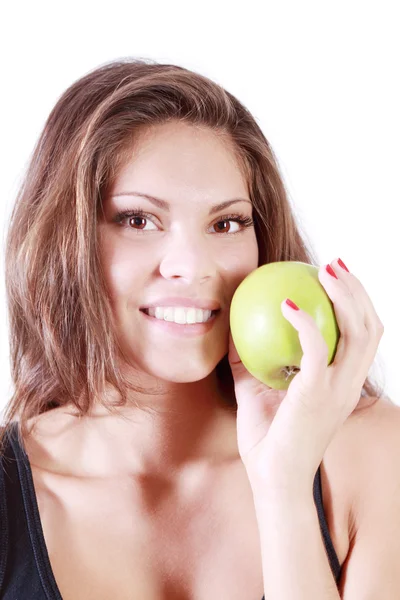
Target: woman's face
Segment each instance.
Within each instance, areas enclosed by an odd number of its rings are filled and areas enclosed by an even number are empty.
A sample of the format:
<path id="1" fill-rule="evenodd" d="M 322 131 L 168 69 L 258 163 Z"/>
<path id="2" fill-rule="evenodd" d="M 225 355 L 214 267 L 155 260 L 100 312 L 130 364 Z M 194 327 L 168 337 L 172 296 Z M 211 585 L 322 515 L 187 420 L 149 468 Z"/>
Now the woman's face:
<path id="1" fill-rule="evenodd" d="M 258 248 L 253 224 L 247 227 L 229 219 L 239 216 L 251 222 L 252 208 L 246 185 L 232 150 L 210 130 L 179 123 L 170 123 L 150 129 L 137 140 L 130 159 L 117 175 L 104 202 L 104 217 L 99 222 L 101 256 L 121 344 L 138 370 L 159 380 L 174 382 L 196 382 L 208 376 L 228 351 L 230 303 L 235 290 L 244 277 L 258 266 Z M 221 308 L 211 323 L 198 326 L 187 324 L 168 325 L 142 312 L 140 308 L 159 303 L 167 297 L 178 297 L 182 307 L 188 306 L 187 298 L 203 303 L 211 300 Z M 120 222 L 116 221 L 117 212 L 124 210 L 134 211 L 141 209 L 147 216 L 126 217 Z M 213 210 L 216 205 L 235 199 L 242 199 L 228 207 Z M 155 203 L 139 195 L 144 194 L 163 200 L 164 207 Z"/>

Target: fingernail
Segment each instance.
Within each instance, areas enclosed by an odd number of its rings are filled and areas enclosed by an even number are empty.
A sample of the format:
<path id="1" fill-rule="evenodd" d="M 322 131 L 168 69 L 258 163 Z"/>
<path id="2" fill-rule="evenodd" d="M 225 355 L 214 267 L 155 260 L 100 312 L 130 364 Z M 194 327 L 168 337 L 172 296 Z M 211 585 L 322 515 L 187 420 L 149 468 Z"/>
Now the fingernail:
<path id="1" fill-rule="evenodd" d="M 337 279 L 338 279 L 337 275 L 336 274 L 330 265 L 328 264 L 326 267 L 326 271 L 332 276 Z"/>
<path id="2" fill-rule="evenodd" d="M 340 267 L 348 272 L 349 272 L 349 270 L 341 259 L 339 258 L 337 262 Z"/>
<path id="3" fill-rule="evenodd" d="M 291 308 L 295 310 L 299 310 L 299 307 L 293 302 L 289 299 L 286 299 L 286 304 L 291 307 Z"/>

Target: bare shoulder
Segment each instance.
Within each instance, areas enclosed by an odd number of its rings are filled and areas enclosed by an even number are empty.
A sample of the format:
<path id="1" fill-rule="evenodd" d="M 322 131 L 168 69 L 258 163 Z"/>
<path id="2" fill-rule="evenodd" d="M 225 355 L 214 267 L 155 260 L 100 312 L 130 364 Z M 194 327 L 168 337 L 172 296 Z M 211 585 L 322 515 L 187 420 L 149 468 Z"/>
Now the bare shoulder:
<path id="1" fill-rule="evenodd" d="M 394 477 L 398 486 L 400 482 L 400 407 L 387 398 L 382 398 L 371 406 L 351 416 L 344 430 L 344 439 L 347 451 L 352 453 L 352 459 L 357 467 L 359 477 L 357 482 L 362 493 L 362 501 L 379 496 L 379 489 L 374 490 L 371 486 L 386 481 L 388 486 Z"/>
<path id="2" fill-rule="evenodd" d="M 323 493 L 327 495 L 326 502 L 329 526 L 333 533 L 332 538 L 339 550 L 338 557 L 342 566 L 341 593 L 343 598 L 370 597 L 389 598 L 400 597 L 400 446 L 400 407 L 387 398 L 382 398 L 369 407 L 367 402 L 364 409 L 351 415 L 336 436 L 324 457 L 322 475 Z M 399 593 L 393 595 L 395 589 Z"/>
<path id="3" fill-rule="evenodd" d="M 69 472 L 71 466 L 68 457 L 68 453 L 64 451 L 69 446 L 65 443 L 70 437 L 71 433 L 76 425 L 78 420 L 72 410 L 67 407 L 59 407 L 30 418 L 28 421 L 28 432 L 23 442 L 31 464 L 56 473 Z"/>
<path id="4" fill-rule="evenodd" d="M 330 477 L 334 479 L 340 489 L 347 490 L 353 509 L 358 511 L 353 517 L 358 521 L 362 518 L 363 504 L 376 501 L 380 496 L 380 486 L 400 485 L 400 407 L 387 398 L 382 398 L 374 402 L 375 399 L 367 399 L 361 410 L 351 415 L 333 440 L 324 457 L 323 466 L 325 472 L 329 472 Z"/>
<path id="5" fill-rule="evenodd" d="M 357 499 L 356 527 L 366 527 L 367 522 L 371 523 L 372 511 L 384 511 L 379 513 L 379 522 L 382 526 L 385 519 L 390 521 L 394 509 L 398 516 L 398 523 L 400 527 L 400 407 L 387 398 L 380 400 L 371 408 L 355 416 L 350 424 L 349 432 L 353 434 L 355 442 L 352 446 L 358 470 L 358 475 L 357 479 L 360 492 Z"/>

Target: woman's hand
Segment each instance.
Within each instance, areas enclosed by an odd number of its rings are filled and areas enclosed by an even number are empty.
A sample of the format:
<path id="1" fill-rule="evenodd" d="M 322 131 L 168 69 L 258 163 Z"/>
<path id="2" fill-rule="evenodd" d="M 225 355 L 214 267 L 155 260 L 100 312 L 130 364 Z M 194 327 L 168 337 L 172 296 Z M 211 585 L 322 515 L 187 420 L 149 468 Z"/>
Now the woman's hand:
<path id="1" fill-rule="evenodd" d="M 295 310 L 282 301 L 281 309 L 284 316 L 298 332 L 303 354 L 299 371 L 291 382 L 287 390 L 279 391 L 270 388 L 253 377 L 241 363 L 230 333 L 229 360 L 234 380 L 237 405 L 237 428 L 239 452 L 252 485 L 265 485 L 295 489 L 301 487 L 311 489 L 315 474 L 332 439 L 359 402 L 363 385 L 374 360 L 384 328 L 365 289 L 357 278 L 339 265 L 338 259 L 329 266 L 338 277 L 331 276 L 324 265 L 318 271 L 319 280 L 333 303 L 336 317 L 340 331 L 340 337 L 334 361 L 328 366 L 328 351 L 327 346 L 313 318 L 303 310 Z"/>

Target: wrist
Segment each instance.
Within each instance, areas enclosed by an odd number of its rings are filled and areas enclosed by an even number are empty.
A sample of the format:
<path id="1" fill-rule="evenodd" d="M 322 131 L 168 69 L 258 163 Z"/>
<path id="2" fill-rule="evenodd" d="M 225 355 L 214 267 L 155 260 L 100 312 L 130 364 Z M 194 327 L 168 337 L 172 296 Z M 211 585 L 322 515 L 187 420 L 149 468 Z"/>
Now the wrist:
<path id="1" fill-rule="evenodd" d="M 312 493 L 315 476 L 319 468 L 319 464 L 313 467 L 308 464 L 304 464 L 301 468 L 298 462 L 294 466 L 293 461 L 287 460 L 280 456 L 271 460 L 260 459 L 256 466 L 252 465 L 252 468 L 246 468 L 246 470 L 253 493 L 265 497 L 277 498 L 284 497 L 303 496 L 307 497 L 310 492 Z"/>
<path id="2" fill-rule="evenodd" d="M 250 484 L 253 494 L 254 501 L 262 505 L 287 504 L 304 500 L 306 502 L 313 497 L 313 489 L 314 477 L 308 477 L 301 478 L 297 476 L 290 476 L 290 474 L 281 473 L 279 477 L 275 476 L 251 478 L 249 477 Z"/>
<path id="3" fill-rule="evenodd" d="M 275 523 L 280 520 L 284 521 L 290 518 L 303 518 L 304 514 L 309 514 L 310 508 L 315 509 L 313 493 L 313 489 L 284 489 L 275 487 L 267 490 L 259 488 L 253 489 L 253 497 L 255 512 L 257 520 L 260 524 L 264 523 L 268 527 L 268 523 Z"/>

